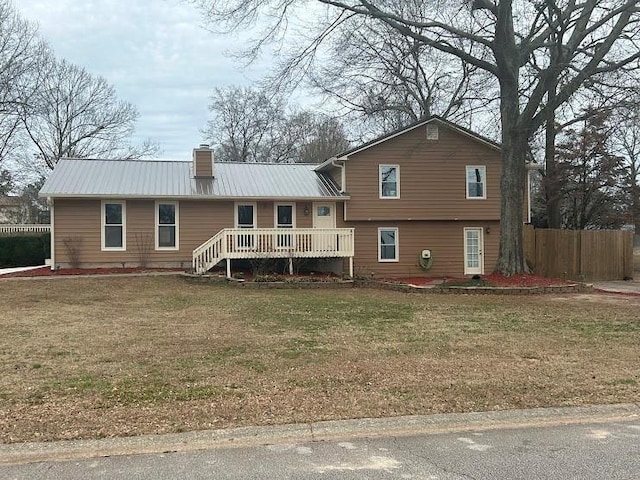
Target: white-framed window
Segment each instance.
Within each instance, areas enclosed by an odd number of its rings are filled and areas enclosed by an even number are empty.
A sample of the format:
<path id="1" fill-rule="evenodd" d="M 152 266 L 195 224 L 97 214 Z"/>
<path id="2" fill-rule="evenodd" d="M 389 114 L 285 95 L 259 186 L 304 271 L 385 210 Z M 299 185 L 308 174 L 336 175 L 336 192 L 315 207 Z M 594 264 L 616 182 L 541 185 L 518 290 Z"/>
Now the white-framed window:
<path id="1" fill-rule="evenodd" d="M 295 211 L 295 204 L 291 204 L 277 203 L 274 210 L 274 223 L 276 228 L 295 228 L 295 222 L 296 218 Z"/>
<path id="2" fill-rule="evenodd" d="M 396 199 L 400 198 L 400 169 L 399 165 L 379 165 L 379 198 L 384 199 Z"/>
<path id="3" fill-rule="evenodd" d="M 101 205 L 101 248 L 105 251 L 126 251 L 126 201 L 120 201 L 102 200 Z"/>
<path id="4" fill-rule="evenodd" d="M 291 229 L 295 228 L 295 204 L 276 203 L 274 210 L 274 222 L 275 228 L 284 229 Z M 291 247 L 293 244 L 293 234 L 277 234 L 277 247 L 282 248 Z"/>
<path id="5" fill-rule="evenodd" d="M 235 203 L 235 220 L 236 228 L 243 229 L 255 229 L 257 226 L 257 203 Z M 240 248 L 253 248 L 254 244 L 254 234 L 241 234 L 237 236 L 237 246 Z"/>
<path id="6" fill-rule="evenodd" d="M 399 262 L 398 236 L 398 228 L 394 227 L 380 227 L 378 230 L 378 262 Z"/>
<path id="7" fill-rule="evenodd" d="M 486 199 L 486 166 L 466 166 L 466 199 Z"/>
<path id="8" fill-rule="evenodd" d="M 179 250 L 179 204 L 175 201 L 156 201 L 155 208 L 156 241 L 155 250 Z"/>

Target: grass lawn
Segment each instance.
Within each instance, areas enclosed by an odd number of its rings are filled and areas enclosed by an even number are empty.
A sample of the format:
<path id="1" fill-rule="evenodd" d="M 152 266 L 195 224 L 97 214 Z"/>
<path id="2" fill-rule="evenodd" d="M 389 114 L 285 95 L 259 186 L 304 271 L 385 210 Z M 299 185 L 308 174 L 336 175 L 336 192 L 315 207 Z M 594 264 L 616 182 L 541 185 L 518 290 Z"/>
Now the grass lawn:
<path id="1" fill-rule="evenodd" d="M 254 290 L 186 283 L 183 279 L 142 277 L 0 282 L 0 442 L 137 435 L 255 424 L 271 424 L 345 418 L 638 401 L 640 392 L 640 297 L 597 295 L 534 296 L 525 297 L 404 294 L 370 289 L 320 290 Z"/>

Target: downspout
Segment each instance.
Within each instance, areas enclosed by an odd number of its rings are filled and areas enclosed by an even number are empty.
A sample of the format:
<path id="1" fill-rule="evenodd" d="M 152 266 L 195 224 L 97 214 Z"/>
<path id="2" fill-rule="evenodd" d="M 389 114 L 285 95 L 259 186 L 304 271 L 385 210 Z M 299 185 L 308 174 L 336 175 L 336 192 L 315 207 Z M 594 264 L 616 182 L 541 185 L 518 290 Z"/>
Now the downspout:
<path id="1" fill-rule="evenodd" d="M 55 264 L 56 266 L 55 257 L 55 222 L 54 199 L 48 196 L 47 201 L 50 207 L 50 249 L 51 271 L 55 270 Z"/>
<path id="2" fill-rule="evenodd" d="M 333 167 L 340 168 L 341 172 L 341 177 L 340 188 L 339 193 L 343 194 L 346 190 L 346 174 L 344 162 L 348 157 L 341 157 L 340 159 L 336 158 L 332 159 L 331 164 Z M 347 203 L 345 200 L 343 203 L 343 221 L 347 221 Z M 339 163 L 341 164 L 336 163 L 339 159 L 343 163 Z"/>
<path id="3" fill-rule="evenodd" d="M 346 184 L 346 178 L 344 162 L 347 158 L 348 157 L 343 157 L 339 159 L 338 158 L 332 159 L 331 164 L 333 167 L 340 168 L 341 172 L 340 193 L 344 193 L 346 190 L 345 182 Z M 344 163 L 337 164 L 339 163 L 335 163 L 339 160 L 343 162 Z"/>

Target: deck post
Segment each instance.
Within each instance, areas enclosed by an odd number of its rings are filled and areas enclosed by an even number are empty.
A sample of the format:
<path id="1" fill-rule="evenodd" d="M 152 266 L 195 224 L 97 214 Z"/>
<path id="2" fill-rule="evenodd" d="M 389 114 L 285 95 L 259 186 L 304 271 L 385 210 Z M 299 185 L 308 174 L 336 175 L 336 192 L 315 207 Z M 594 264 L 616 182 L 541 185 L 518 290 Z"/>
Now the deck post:
<path id="1" fill-rule="evenodd" d="M 354 274 L 353 269 L 353 256 L 349 257 L 349 272 L 350 278 L 353 278 Z"/>
<path id="2" fill-rule="evenodd" d="M 293 259 L 291 256 L 289 259 L 289 275 L 293 275 Z"/>
<path id="3" fill-rule="evenodd" d="M 231 259 L 229 258 L 226 259 L 227 274 L 227 278 L 231 278 Z"/>

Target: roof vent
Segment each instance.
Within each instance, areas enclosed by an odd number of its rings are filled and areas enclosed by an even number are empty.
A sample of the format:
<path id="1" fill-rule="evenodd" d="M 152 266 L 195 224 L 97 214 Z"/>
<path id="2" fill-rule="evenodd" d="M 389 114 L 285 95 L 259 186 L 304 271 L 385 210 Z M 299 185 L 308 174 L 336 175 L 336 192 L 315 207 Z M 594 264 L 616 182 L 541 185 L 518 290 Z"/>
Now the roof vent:
<path id="1" fill-rule="evenodd" d="M 438 140 L 439 134 L 438 125 L 436 124 L 430 123 L 426 125 L 426 139 L 429 140 L 434 140 L 432 141 Z"/>

